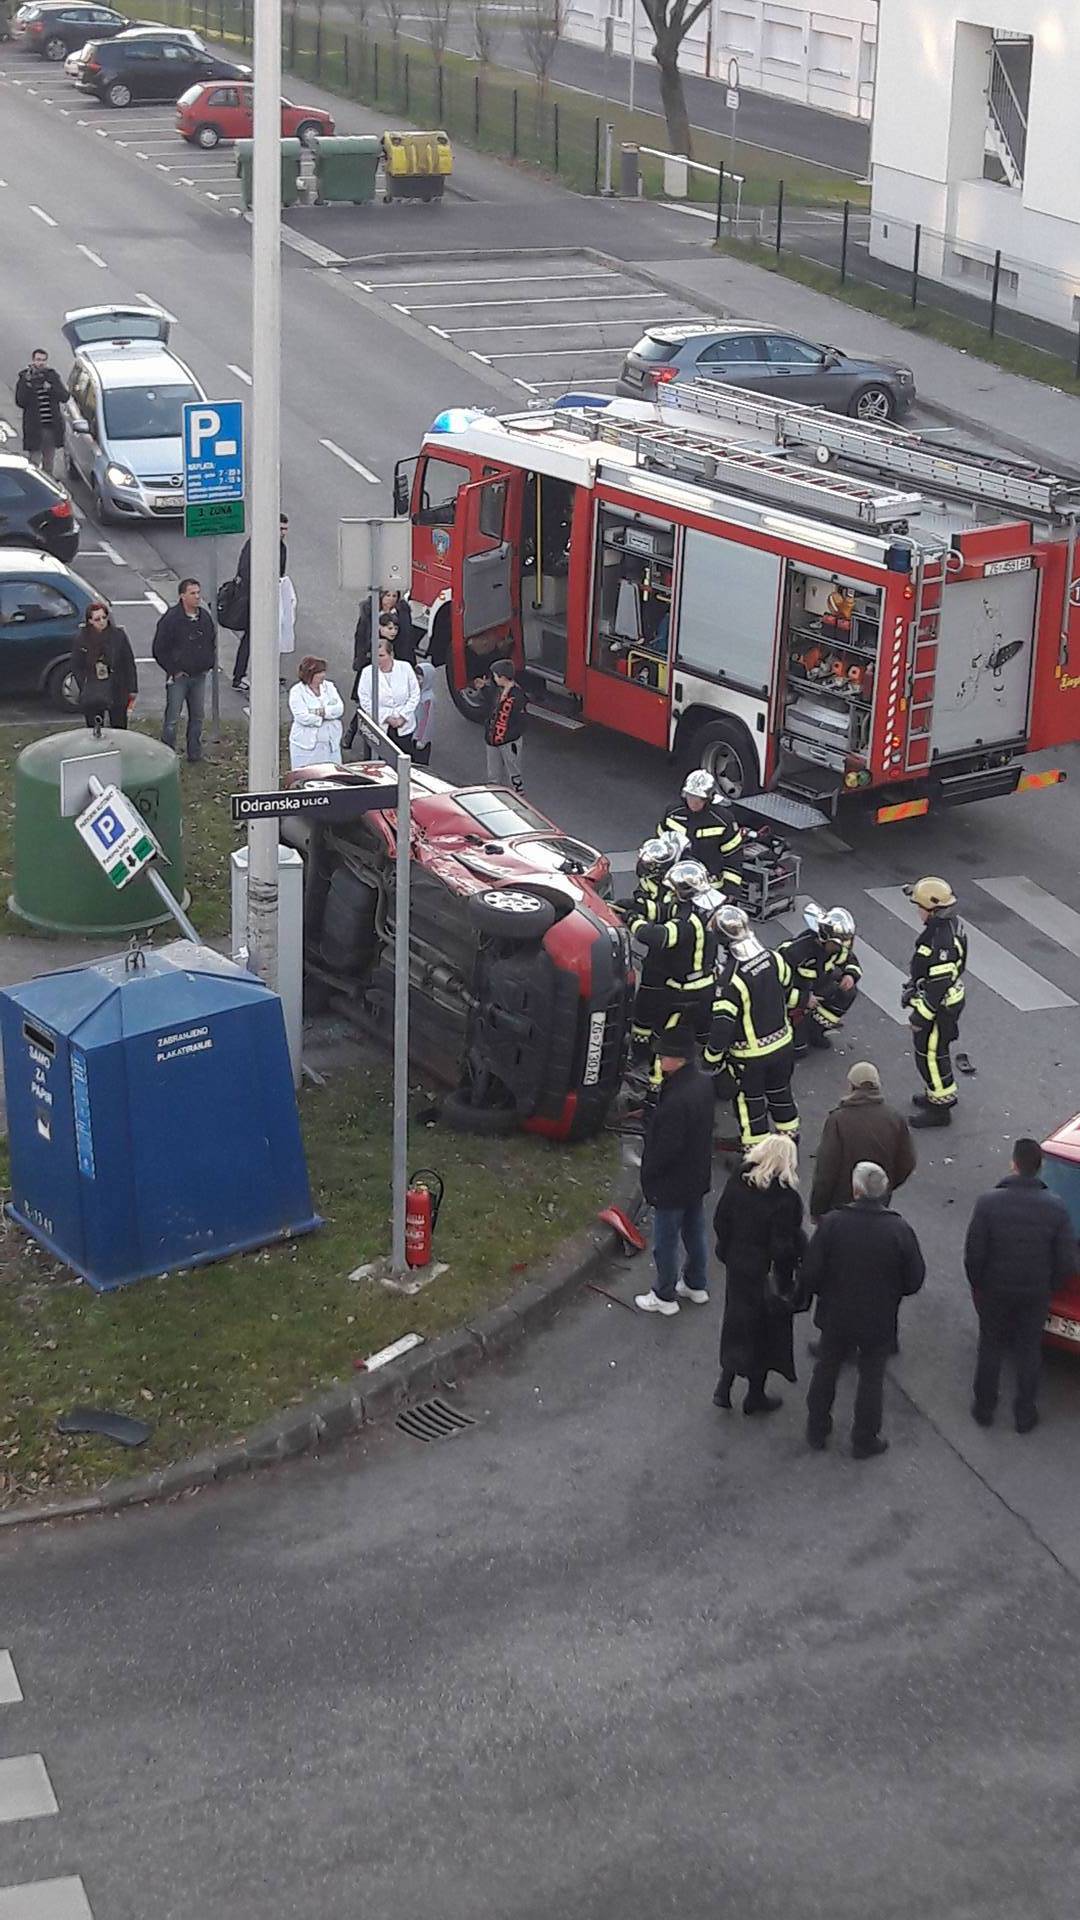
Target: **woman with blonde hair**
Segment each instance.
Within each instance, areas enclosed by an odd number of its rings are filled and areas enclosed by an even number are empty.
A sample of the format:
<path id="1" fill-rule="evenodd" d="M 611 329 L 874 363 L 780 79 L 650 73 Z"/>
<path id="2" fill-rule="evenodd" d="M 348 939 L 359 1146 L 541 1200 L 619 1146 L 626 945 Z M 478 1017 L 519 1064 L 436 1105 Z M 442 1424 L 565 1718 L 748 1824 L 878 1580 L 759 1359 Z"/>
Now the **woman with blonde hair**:
<path id="1" fill-rule="evenodd" d="M 795 1384 L 792 1327 L 798 1271 L 807 1243 L 803 1225 L 803 1203 L 799 1193 L 796 1148 L 792 1138 L 772 1132 L 752 1145 L 728 1180 L 714 1214 L 717 1256 L 726 1267 L 726 1294 L 720 1344 L 720 1377 L 713 1399 L 715 1405 L 730 1410 L 733 1380 L 740 1375 L 749 1381 L 743 1409 L 746 1415 L 771 1413 L 782 1406 L 780 1397 L 766 1393 L 767 1374 L 772 1370 Z"/>

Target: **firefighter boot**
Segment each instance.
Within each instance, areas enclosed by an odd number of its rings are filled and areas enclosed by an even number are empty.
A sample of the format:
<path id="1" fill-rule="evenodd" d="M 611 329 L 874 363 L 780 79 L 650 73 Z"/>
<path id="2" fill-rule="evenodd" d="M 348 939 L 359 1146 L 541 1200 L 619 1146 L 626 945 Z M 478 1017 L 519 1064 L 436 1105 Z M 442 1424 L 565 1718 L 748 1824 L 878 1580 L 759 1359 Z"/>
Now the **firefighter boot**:
<path id="1" fill-rule="evenodd" d="M 928 1101 L 920 1107 L 920 1111 L 913 1115 L 909 1123 L 911 1127 L 918 1129 L 948 1127 L 951 1123 L 952 1107 L 949 1105 Z"/>

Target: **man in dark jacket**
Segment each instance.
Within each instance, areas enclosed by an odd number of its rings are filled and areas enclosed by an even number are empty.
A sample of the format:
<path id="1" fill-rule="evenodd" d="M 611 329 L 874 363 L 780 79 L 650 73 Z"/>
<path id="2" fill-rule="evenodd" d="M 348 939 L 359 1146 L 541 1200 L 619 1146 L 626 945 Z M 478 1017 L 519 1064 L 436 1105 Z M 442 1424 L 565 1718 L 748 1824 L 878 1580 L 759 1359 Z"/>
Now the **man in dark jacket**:
<path id="1" fill-rule="evenodd" d="M 250 590 L 251 542 L 249 537 L 243 544 L 238 558 L 236 578 L 240 583 L 245 599 L 245 612 L 244 625 L 241 631 L 231 681 L 234 690 L 247 691 L 249 686 L 250 642 Z M 284 577 L 287 571 L 287 554 L 288 516 L 281 513 L 279 527 L 280 544 L 279 557 L 279 577 Z"/>
<path id="2" fill-rule="evenodd" d="M 976 1202 L 965 1240 L 964 1264 L 979 1319 L 979 1343 L 973 1390 L 972 1416 L 982 1427 L 991 1425 L 997 1402 L 1002 1361 L 1006 1352 L 1011 1353 L 1016 1373 L 1015 1422 L 1017 1433 L 1029 1433 L 1038 1422 L 1037 1397 L 1043 1330 L 1052 1293 L 1077 1270 L 1079 1250 L 1065 1202 L 1049 1191 L 1041 1177 L 1042 1153 L 1037 1141 L 1024 1137 L 1014 1144 L 1011 1174 Z"/>
<path id="3" fill-rule="evenodd" d="M 152 645 L 153 657 L 166 676 L 166 701 L 161 740 L 174 749 L 181 710 L 187 705 L 186 753 L 190 763 L 202 759 L 201 742 L 207 676 L 216 658 L 216 634 L 213 621 L 201 602 L 201 583 L 189 577 L 179 583 L 178 602 L 158 620 Z"/>
<path id="4" fill-rule="evenodd" d="M 23 446 L 33 463 L 48 474 L 52 474 L 56 452 L 63 446 L 64 426 L 62 407 L 69 394 L 57 371 L 49 366 L 47 352 L 40 348 L 33 351 L 29 366 L 20 371 L 16 383 L 15 402 L 23 414 Z"/>
<path id="5" fill-rule="evenodd" d="M 654 1208 L 653 1245 L 656 1279 L 652 1290 L 634 1297 L 640 1310 L 672 1316 L 679 1312 L 679 1296 L 703 1306 L 709 1298 L 704 1201 L 712 1184 L 712 1147 L 714 1096 L 711 1079 L 693 1063 L 694 1039 L 689 1029 L 666 1036 L 659 1064 L 664 1081 L 646 1133 L 640 1175 L 644 1198 Z M 684 1276 L 678 1274 L 678 1249 L 680 1237 L 685 1251 Z"/>
<path id="6" fill-rule="evenodd" d="M 517 682 L 515 666 L 510 659 L 497 660 L 490 669 L 490 682 L 484 690 L 486 716 L 484 729 L 487 779 L 490 784 L 508 783 L 516 793 L 523 793 L 524 735 L 527 705 L 524 691 Z"/>
<path id="7" fill-rule="evenodd" d="M 858 1369 L 852 1436 L 853 1457 L 864 1460 L 887 1451 L 888 1442 L 880 1436 L 885 1365 L 893 1346 L 900 1300 L 919 1291 L 925 1278 L 925 1263 L 912 1227 L 888 1207 L 889 1180 L 881 1166 L 861 1161 L 854 1170 L 852 1181 L 853 1202 L 827 1215 L 813 1237 L 801 1270 L 802 1291 L 817 1296 L 821 1333 L 820 1351 L 808 1393 L 807 1442 L 815 1450 L 824 1450 L 832 1429 L 832 1410 L 839 1374 L 846 1359 L 856 1358 Z"/>
<path id="8" fill-rule="evenodd" d="M 849 1092 L 826 1118 L 816 1156 L 809 1210 L 814 1221 L 849 1202 L 853 1170 L 860 1161 L 871 1161 L 884 1168 L 892 1193 L 902 1186 L 914 1170 L 916 1158 L 910 1127 L 904 1116 L 884 1102 L 878 1070 L 871 1062 L 859 1062 L 852 1066 L 847 1075 Z"/>

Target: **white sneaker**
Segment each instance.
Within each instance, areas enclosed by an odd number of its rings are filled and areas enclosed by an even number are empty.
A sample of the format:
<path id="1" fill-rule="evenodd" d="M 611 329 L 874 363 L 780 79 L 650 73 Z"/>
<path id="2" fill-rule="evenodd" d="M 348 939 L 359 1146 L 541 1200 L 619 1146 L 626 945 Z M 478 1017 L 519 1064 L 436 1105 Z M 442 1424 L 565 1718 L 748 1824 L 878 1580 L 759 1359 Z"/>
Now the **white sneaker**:
<path id="1" fill-rule="evenodd" d="M 644 1312 L 657 1313 L 666 1316 L 678 1315 L 680 1309 L 677 1301 L 666 1301 L 661 1298 L 651 1289 L 649 1292 L 635 1296 L 635 1306 Z"/>
<path id="2" fill-rule="evenodd" d="M 676 1285 L 676 1295 L 686 1299 L 697 1305 L 704 1305 L 708 1303 L 710 1297 L 708 1289 L 694 1289 L 688 1286 L 684 1280 L 680 1279 Z"/>

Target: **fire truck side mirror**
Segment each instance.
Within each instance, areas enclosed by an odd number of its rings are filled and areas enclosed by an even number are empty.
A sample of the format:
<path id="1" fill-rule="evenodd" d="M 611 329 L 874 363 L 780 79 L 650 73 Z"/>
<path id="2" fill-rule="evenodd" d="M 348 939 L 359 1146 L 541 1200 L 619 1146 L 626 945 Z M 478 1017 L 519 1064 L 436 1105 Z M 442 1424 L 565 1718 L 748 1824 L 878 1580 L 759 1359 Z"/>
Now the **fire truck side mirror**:
<path id="1" fill-rule="evenodd" d="M 410 512 L 410 484 L 411 476 L 404 464 L 399 462 L 395 469 L 393 483 L 393 508 L 396 517 L 406 517 Z"/>

